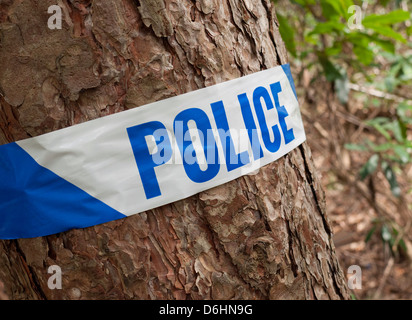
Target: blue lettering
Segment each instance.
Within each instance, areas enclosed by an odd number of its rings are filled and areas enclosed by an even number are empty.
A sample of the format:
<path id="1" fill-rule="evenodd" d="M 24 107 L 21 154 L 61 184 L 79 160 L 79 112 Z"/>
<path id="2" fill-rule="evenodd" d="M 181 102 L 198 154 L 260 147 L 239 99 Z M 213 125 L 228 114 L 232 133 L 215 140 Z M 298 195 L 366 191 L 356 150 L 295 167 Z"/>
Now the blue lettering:
<path id="1" fill-rule="evenodd" d="M 226 161 L 226 165 L 228 172 L 229 172 L 246 164 L 249 163 L 249 155 L 247 151 L 236 154 L 234 146 L 233 141 L 229 128 L 227 117 L 222 100 L 211 104 L 213 114 L 217 125 L 220 138 L 223 148 L 225 155 Z"/>
<path id="2" fill-rule="evenodd" d="M 238 98 L 240 105 L 243 118 L 248 134 L 250 143 L 252 148 L 254 159 L 257 160 L 263 157 L 263 151 L 260 144 L 259 139 L 257 132 L 257 128 L 253 118 L 253 116 L 249 101 L 246 92 L 242 94 L 238 95 Z"/>
<path id="3" fill-rule="evenodd" d="M 280 82 L 276 82 L 276 83 L 270 85 L 270 86 L 275 103 L 276 108 L 278 115 L 280 125 L 284 136 L 285 142 L 286 145 L 295 139 L 295 137 L 293 132 L 293 128 L 292 128 L 288 130 L 286 125 L 285 118 L 289 115 L 285 107 L 284 106 L 280 106 L 279 102 L 278 93 L 282 91 L 281 87 Z"/>
<path id="4" fill-rule="evenodd" d="M 161 192 L 154 168 L 163 164 L 170 160 L 173 152 L 171 146 L 168 133 L 164 125 L 160 122 L 156 121 L 146 123 L 131 127 L 126 129 L 132 146 L 133 152 L 137 165 L 147 199 L 150 199 L 161 195 Z M 158 150 L 152 155 L 150 154 L 145 137 L 148 136 L 154 136 Z"/>
<path id="5" fill-rule="evenodd" d="M 267 110 L 270 110 L 274 108 L 271 98 L 268 91 L 263 87 L 259 87 L 254 90 L 253 96 L 253 100 L 256 113 L 258 119 L 262 134 L 263 141 L 266 147 L 269 151 L 273 153 L 279 150 L 281 143 L 281 136 L 279 128 L 277 124 L 271 127 L 273 131 L 274 137 L 274 141 L 271 141 L 268 128 L 263 109 L 261 101 L 262 97 L 266 105 Z"/>
<path id="6" fill-rule="evenodd" d="M 208 181 L 215 177 L 218 173 L 220 169 L 219 159 L 217 146 L 213 135 L 208 135 L 208 131 L 211 132 L 211 125 L 208 116 L 203 110 L 196 108 L 190 108 L 179 113 L 174 120 L 174 130 L 177 143 L 178 144 L 183 161 L 184 168 L 187 175 L 191 180 L 197 183 L 200 183 Z M 207 165 L 207 169 L 203 171 L 201 170 L 197 160 L 193 163 L 189 163 L 185 158 L 186 150 L 194 150 L 193 143 L 190 139 L 184 139 L 185 135 L 189 129 L 187 124 L 192 119 L 196 124 L 197 129 L 202 137 L 208 137 L 207 139 L 203 139 L 203 149 L 206 159 Z"/>

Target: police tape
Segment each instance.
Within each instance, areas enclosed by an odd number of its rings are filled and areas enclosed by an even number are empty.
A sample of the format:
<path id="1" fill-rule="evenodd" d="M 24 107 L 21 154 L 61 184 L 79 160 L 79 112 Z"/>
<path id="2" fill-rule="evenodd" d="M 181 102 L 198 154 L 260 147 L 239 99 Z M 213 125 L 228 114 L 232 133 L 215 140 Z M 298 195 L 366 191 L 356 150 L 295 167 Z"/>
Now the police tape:
<path id="1" fill-rule="evenodd" d="M 306 139 L 290 67 L 286 64 L 216 85 L 80 124 L 36 137 L 0 146 L 0 239 L 29 238 L 57 233 L 76 228 L 83 228 L 122 218 L 177 201 L 245 175 L 252 174 L 261 167 L 276 160 L 300 145 Z"/>

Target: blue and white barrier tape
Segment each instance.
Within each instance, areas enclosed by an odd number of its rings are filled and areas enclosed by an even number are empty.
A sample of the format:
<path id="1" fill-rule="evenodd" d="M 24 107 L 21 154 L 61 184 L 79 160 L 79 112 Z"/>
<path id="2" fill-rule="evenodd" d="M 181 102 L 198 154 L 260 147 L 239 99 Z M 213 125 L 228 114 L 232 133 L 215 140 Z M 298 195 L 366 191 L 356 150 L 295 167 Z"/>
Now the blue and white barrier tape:
<path id="1" fill-rule="evenodd" d="M 185 94 L 32 138 L 0 146 L 0 239 L 29 238 L 57 233 L 71 229 L 88 227 L 135 214 L 179 200 L 253 172 L 259 168 L 279 158 L 298 146 L 306 139 L 289 64 L 277 67 Z"/>

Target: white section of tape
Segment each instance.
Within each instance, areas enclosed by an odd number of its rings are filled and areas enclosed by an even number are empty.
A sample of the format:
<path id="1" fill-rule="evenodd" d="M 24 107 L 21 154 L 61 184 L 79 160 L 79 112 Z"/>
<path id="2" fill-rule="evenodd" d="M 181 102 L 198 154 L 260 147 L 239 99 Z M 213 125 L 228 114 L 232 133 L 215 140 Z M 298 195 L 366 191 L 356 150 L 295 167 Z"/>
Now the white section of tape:
<path id="1" fill-rule="evenodd" d="M 131 215 L 188 197 L 199 192 L 222 184 L 254 171 L 286 154 L 306 140 L 297 100 L 289 80 L 282 67 L 280 66 L 185 94 L 87 122 L 37 137 L 16 142 L 40 164 L 121 213 Z M 194 182 L 188 176 L 183 165 L 183 160 L 174 137 L 174 121 L 177 115 L 183 111 L 193 108 L 201 109 L 207 116 L 213 129 L 217 130 L 216 120 L 212 111 L 211 104 L 222 100 L 230 129 L 234 132 L 233 137 L 236 153 L 247 150 L 250 143 L 246 133 L 245 120 L 242 115 L 238 95 L 246 94 L 250 103 L 254 122 L 259 130 L 260 127 L 253 100 L 253 94 L 256 88 L 262 87 L 268 91 L 274 105 L 270 85 L 279 82 L 282 90 L 278 95 L 280 106 L 284 106 L 288 114 L 285 119 L 288 129 L 293 129 L 294 139 L 285 145 L 284 133 L 281 129 L 282 142 L 278 151 L 272 153 L 265 146 L 260 129 L 258 133 L 264 156 L 256 162 L 249 151 L 250 163 L 229 172 L 226 167 L 223 147 L 218 135 L 216 141 L 220 163 L 220 169 L 216 176 L 203 183 Z M 153 168 L 162 194 L 148 199 L 143 186 L 127 129 L 153 121 L 161 122 L 167 129 L 174 154 L 167 163 Z M 277 109 L 268 110 L 263 102 L 262 103 L 269 130 L 274 124 L 280 127 Z M 149 136 L 145 140 L 148 148 L 155 154 L 158 150 L 153 137 Z M 273 131 L 269 131 L 273 142 Z M 208 165 L 203 162 L 203 170 Z M 202 150 L 197 150 L 199 156 Z"/>

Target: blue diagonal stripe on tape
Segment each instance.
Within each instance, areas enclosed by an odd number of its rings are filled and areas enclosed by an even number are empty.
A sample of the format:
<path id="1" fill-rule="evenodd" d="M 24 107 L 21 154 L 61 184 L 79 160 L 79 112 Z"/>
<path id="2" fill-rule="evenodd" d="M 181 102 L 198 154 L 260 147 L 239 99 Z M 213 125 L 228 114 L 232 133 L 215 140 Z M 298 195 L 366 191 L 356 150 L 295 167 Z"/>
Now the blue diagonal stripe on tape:
<path id="1" fill-rule="evenodd" d="M 0 239 L 29 238 L 57 233 L 76 228 L 83 228 L 126 217 L 124 215 L 47 169 L 39 165 L 28 153 L 15 143 L 0 146 Z"/>
<path id="2" fill-rule="evenodd" d="M 285 65 L 281 65 L 281 66 L 287 77 L 289 81 L 294 94 L 297 100 L 297 95 L 294 82 L 293 77 L 291 73 L 290 64 L 283 64 Z"/>

